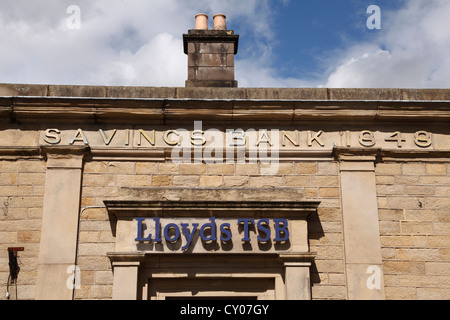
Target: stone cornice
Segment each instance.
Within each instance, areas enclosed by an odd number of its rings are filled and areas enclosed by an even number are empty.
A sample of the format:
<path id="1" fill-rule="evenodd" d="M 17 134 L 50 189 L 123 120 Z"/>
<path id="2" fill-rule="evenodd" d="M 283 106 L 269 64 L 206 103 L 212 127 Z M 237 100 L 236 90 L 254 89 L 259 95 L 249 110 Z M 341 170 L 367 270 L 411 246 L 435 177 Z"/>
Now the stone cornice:
<path id="1" fill-rule="evenodd" d="M 293 124 L 304 121 L 389 121 L 448 122 L 450 118 L 450 89 L 340 89 L 318 88 L 208 88 L 150 87 L 85 86 L 59 85 L 0 84 L 0 122 L 32 122 L 51 121 L 77 123 L 134 123 L 138 121 L 154 124 L 162 124 L 198 121 L 227 123 L 252 122 L 275 122 Z"/>
<path id="2" fill-rule="evenodd" d="M 450 118 L 450 101 L 424 101 L 382 100 L 378 101 L 360 100 L 311 100 L 289 99 L 272 100 L 244 99 L 175 99 L 143 98 L 82 98 L 60 97 L 9 97 L 0 99 L 0 122 L 52 122 L 85 123 L 144 123 L 166 125 L 164 124 L 198 121 L 227 124 L 232 123 L 271 123 L 294 124 L 306 121 L 348 121 L 371 122 L 376 121 L 415 122 L 448 122 Z"/>
<path id="3" fill-rule="evenodd" d="M 141 216 L 160 217 L 187 217 L 191 215 L 193 210 L 198 217 L 225 217 L 233 218 L 237 216 L 242 217 L 253 217 L 257 214 L 262 217 L 269 216 L 273 217 L 278 216 L 288 216 L 293 219 L 300 218 L 306 218 L 315 213 L 321 201 L 269 201 L 265 200 L 253 201 L 228 201 L 206 200 L 197 200 L 185 201 L 181 200 L 173 201 L 169 200 L 161 201 L 128 201 L 113 200 L 104 202 L 109 213 L 114 215 L 118 218 L 135 217 L 137 213 Z M 207 196 L 212 192 L 227 192 L 227 189 L 221 190 L 211 190 L 206 189 L 197 191 L 203 192 Z M 267 198 L 266 194 L 263 190 L 261 193 L 265 195 L 260 198 Z"/>

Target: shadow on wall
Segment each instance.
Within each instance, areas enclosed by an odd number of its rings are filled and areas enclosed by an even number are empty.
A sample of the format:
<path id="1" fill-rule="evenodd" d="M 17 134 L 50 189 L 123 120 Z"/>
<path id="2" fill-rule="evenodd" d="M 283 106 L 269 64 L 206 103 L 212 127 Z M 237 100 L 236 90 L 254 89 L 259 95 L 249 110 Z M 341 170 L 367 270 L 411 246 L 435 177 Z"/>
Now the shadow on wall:
<path id="1" fill-rule="evenodd" d="M 324 232 L 320 218 L 319 212 L 316 212 L 316 214 L 311 215 L 308 221 L 308 241 L 311 242 L 311 240 L 319 240 L 325 236 Z M 320 278 L 319 271 L 316 264 L 316 258 L 312 262 L 310 270 L 311 281 L 311 285 L 318 284 L 321 282 Z M 308 244 L 311 245 L 311 243 Z"/>

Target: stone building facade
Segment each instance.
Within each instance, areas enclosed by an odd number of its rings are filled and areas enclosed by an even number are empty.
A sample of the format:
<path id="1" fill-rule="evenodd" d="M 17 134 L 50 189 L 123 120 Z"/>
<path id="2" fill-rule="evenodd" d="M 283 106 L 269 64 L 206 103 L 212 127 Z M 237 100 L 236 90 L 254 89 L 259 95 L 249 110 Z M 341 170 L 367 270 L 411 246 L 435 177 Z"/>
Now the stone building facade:
<path id="1" fill-rule="evenodd" d="M 360 299 L 450 299 L 450 90 L 370 89 L 310 89 L 238 88 L 234 76 L 233 49 L 213 51 L 227 43 L 238 45 L 236 35 L 227 31 L 207 31 L 207 39 L 199 39 L 200 29 L 184 37 L 191 72 L 185 88 L 37 85 L 0 84 L 0 296 L 21 299 L 156 299 L 218 297 L 293 300 Z M 9 262 L 15 254 L 20 268 L 15 284 L 11 282 Z M 215 63 L 210 67 L 218 77 L 193 72 L 204 67 L 194 63 Z M 211 52 L 201 51 L 202 41 L 213 41 Z"/>

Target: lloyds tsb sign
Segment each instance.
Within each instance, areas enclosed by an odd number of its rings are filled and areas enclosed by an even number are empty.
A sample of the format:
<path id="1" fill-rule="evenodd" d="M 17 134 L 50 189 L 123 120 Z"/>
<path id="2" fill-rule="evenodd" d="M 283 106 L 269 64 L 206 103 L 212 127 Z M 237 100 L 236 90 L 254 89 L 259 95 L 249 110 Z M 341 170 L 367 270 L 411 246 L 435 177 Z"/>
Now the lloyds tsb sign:
<path id="1" fill-rule="evenodd" d="M 248 251 L 255 247 L 266 251 L 278 249 L 288 249 L 290 240 L 289 221 L 285 219 L 270 219 L 266 218 L 260 219 L 243 218 L 231 219 L 217 219 L 213 217 L 208 219 L 180 218 L 165 219 L 159 218 L 135 218 L 136 234 L 135 240 L 144 250 L 159 251 L 169 251 L 194 252 L 196 247 L 202 247 L 204 251 Z"/>

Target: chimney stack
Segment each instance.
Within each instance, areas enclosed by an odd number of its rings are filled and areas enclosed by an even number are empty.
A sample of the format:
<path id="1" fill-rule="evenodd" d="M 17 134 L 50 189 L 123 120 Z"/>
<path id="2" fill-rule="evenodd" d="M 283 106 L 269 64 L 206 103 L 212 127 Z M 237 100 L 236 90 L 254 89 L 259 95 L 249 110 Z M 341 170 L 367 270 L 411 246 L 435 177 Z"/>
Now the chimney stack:
<path id="1" fill-rule="evenodd" d="M 188 56 L 188 78 L 186 82 L 186 87 L 237 87 L 237 83 L 234 72 L 234 57 L 237 53 L 238 47 L 239 35 L 235 35 L 233 30 L 227 30 L 226 21 L 226 17 L 223 13 L 214 15 L 214 25 L 213 30 L 208 30 L 208 15 L 200 13 L 195 16 L 195 29 L 188 31 L 188 34 L 183 34 L 184 46 L 184 51 Z"/>

